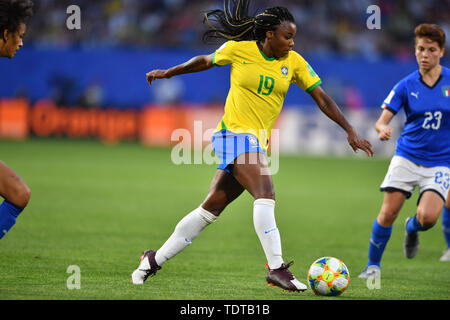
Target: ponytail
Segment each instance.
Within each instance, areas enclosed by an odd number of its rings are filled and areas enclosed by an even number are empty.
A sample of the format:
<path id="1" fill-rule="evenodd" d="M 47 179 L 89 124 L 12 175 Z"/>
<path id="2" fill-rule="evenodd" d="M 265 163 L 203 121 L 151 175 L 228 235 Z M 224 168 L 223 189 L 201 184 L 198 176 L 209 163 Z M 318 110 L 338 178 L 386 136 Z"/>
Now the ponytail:
<path id="1" fill-rule="evenodd" d="M 266 36 L 266 32 L 275 30 L 278 25 L 285 21 L 289 21 L 295 23 L 293 16 L 285 7 L 275 7 L 266 9 L 261 13 L 253 17 L 248 14 L 250 4 L 250 0 L 224 0 L 223 10 L 217 9 L 204 13 L 203 23 L 207 24 L 209 28 L 203 35 L 203 41 L 206 42 L 213 38 L 239 41 L 244 40 L 264 40 Z M 231 10 L 231 4 L 233 4 L 233 8 Z"/>

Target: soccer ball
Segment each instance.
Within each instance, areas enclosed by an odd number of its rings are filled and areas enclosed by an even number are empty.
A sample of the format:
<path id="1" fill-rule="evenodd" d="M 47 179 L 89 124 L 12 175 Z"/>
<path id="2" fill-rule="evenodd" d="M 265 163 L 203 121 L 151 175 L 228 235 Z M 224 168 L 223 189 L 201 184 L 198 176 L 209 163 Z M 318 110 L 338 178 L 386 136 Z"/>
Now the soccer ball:
<path id="1" fill-rule="evenodd" d="M 350 278 L 349 272 L 345 264 L 339 259 L 332 257 L 322 257 L 313 262 L 308 272 L 307 278 L 310 287 L 316 295 L 331 296 L 336 296 L 342 294 L 348 286 Z"/>

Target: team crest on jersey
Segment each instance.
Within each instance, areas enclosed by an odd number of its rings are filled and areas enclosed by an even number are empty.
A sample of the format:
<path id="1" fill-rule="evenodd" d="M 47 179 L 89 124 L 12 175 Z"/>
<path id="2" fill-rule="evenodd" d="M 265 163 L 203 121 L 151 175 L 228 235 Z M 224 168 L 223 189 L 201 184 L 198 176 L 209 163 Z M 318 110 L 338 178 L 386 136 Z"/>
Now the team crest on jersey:
<path id="1" fill-rule="evenodd" d="M 288 67 L 285 65 L 284 64 L 281 68 L 281 72 L 283 76 L 283 78 L 287 78 L 288 72 Z"/>
<path id="2" fill-rule="evenodd" d="M 448 98 L 449 96 L 450 98 L 450 86 L 443 86 L 442 89 L 443 95 Z"/>

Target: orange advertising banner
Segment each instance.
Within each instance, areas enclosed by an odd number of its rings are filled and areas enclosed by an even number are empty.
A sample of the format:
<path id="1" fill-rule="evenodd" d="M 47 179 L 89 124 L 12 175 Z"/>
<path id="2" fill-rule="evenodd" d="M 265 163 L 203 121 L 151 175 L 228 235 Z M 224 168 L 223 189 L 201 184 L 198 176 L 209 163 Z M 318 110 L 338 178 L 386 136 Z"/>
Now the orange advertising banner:
<path id="1" fill-rule="evenodd" d="M 29 133 L 29 123 L 28 119 L 29 113 L 29 106 L 27 101 L 23 99 L 2 99 L 0 102 L 0 137 L 5 138 L 12 139 L 23 140 L 27 138 Z"/>
<path id="2" fill-rule="evenodd" d="M 41 137 L 97 138 L 106 143 L 115 143 L 125 140 L 138 140 L 147 146 L 169 146 L 180 142 L 176 131 L 187 132 L 192 136 L 199 135 L 205 143 L 210 141 L 211 132 L 215 128 L 223 113 L 223 109 L 208 105 L 197 105 L 193 106 L 185 105 L 178 106 L 154 104 L 147 105 L 141 110 L 122 110 L 110 108 L 106 109 L 85 109 L 77 107 L 65 107 L 57 106 L 52 100 L 46 99 L 39 100 L 32 106 L 24 99 L 0 99 L 0 138 L 21 139 L 26 139 L 30 134 Z M 207 130 L 207 136 L 203 136 Z"/>

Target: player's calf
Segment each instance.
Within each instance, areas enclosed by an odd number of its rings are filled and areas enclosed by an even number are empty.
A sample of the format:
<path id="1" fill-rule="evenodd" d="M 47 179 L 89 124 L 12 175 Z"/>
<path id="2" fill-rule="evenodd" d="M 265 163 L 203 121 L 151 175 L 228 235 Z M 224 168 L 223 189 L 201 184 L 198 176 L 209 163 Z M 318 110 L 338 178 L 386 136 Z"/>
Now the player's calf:
<path id="1" fill-rule="evenodd" d="M 30 199 L 31 195 L 31 190 L 27 185 L 19 176 L 16 172 L 7 166 L 4 162 L 0 161 L 0 195 L 5 199 L 16 206 L 24 209 L 27 205 Z"/>
<path id="2" fill-rule="evenodd" d="M 0 240 L 14 226 L 19 215 L 29 202 L 31 194 L 30 188 L 24 183 L 16 173 L 2 162 L 0 162 L 0 194 L 5 200 L 0 205 Z"/>

